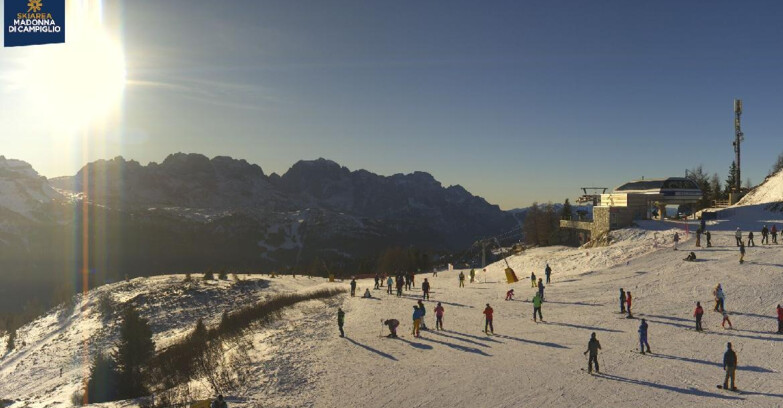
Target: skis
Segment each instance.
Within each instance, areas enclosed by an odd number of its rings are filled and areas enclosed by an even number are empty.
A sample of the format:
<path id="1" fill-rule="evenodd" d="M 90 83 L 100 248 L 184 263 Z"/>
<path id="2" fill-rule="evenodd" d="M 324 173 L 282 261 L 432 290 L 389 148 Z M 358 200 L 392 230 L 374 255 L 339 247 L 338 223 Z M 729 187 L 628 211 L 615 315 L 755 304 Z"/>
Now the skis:
<path id="1" fill-rule="evenodd" d="M 723 389 L 727 391 L 736 392 L 734 393 L 742 394 L 742 391 L 738 389 L 734 388 L 735 389 L 728 388 L 724 388 L 723 385 L 717 385 L 716 387 L 719 389 Z"/>
<path id="2" fill-rule="evenodd" d="M 644 355 L 653 355 L 653 353 L 648 351 L 649 352 L 641 352 L 634 349 L 633 350 L 629 350 L 633 353 Z"/>

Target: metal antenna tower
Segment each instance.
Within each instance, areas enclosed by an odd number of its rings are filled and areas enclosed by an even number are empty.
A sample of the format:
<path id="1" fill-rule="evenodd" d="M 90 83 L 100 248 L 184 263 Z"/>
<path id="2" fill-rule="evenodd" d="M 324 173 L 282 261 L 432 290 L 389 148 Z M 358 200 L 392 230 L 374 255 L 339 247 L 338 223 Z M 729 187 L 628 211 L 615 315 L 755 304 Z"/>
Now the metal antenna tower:
<path id="1" fill-rule="evenodd" d="M 738 194 L 741 188 L 740 155 L 740 144 L 745 138 L 740 126 L 740 119 L 742 112 L 742 103 L 741 99 L 735 99 L 734 102 L 735 124 L 735 140 L 733 143 L 734 149 L 736 156 L 735 160 L 736 162 L 736 176 L 734 189 Z"/>

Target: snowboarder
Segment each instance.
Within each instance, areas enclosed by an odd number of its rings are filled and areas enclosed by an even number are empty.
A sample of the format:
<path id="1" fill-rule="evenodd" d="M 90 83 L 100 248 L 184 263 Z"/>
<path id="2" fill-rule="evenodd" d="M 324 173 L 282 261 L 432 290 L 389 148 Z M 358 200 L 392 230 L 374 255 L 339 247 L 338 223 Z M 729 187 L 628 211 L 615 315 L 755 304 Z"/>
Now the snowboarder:
<path id="1" fill-rule="evenodd" d="M 718 312 L 722 312 L 724 310 L 725 294 L 725 293 L 719 283 L 713 292 L 715 299 L 715 306 L 714 311 Z"/>
<path id="2" fill-rule="evenodd" d="M 600 372 L 597 358 L 598 354 L 598 350 L 601 349 L 600 342 L 597 340 L 595 331 L 591 334 L 591 338 L 588 344 L 588 350 L 582 353 L 586 355 L 589 351 L 588 369 L 588 373 L 592 373 L 592 363 L 594 363 L 596 373 Z"/>
<path id="3" fill-rule="evenodd" d="M 744 243 L 742 242 L 740 242 L 740 248 L 739 246 L 740 255 L 739 262 L 740 264 L 744 263 L 745 249 Z"/>
<path id="4" fill-rule="evenodd" d="M 539 317 L 542 322 L 543 322 L 543 318 L 541 310 L 542 300 L 539 294 L 537 292 L 532 300 L 532 302 L 534 307 L 533 314 L 533 319 L 535 323 L 536 321 L 536 314 L 537 312 Z"/>
<path id="5" fill-rule="evenodd" d="M 364 293 L 362 297 L 363 298 L 372 298 L 371 292 L 370 292 L 369 288 L 366 288 Z"/>
<path id="6" fill-rule="evenodd" d="M 761 231 L 762 237 L 762 242 L 761 240 L 762 245 L 767 244 L 769 244 L 769 231 L 766 225 L 764 225 Z"/>
<path id="7" fill-rule="evenodd" d="M 351 290 L 350 292 L 350 296 L 353 297 L 355 296 L 356 286 L 357 284 L 355 278 L 352 278 L 350 285 Z"/>
<path id="8" fill-rule="evenodd" d="M 737 391 L 735 384 L 735 374 L 737 363 L 737 358 L 736 354 L 732 349 L 732 345 L 729 341 L 727 344 L 727 350 L 724 355 L 723 363 L 723 367 L 726 372 L 724 381 L 723 386 L 724 389 L 728 389 L 729 381 L 729 377 L 731 380 L 731 390 Z"/>
<path id="9" fill-rule="evenodd" d="M 493 310 L 488 303 L 487 303 L 483 313 L 485 316 L 485 327 L 484 332 L 488 334 L 494 334 L 493 321 Z"/>
<path id="10" fill-rule="evenodd" d="M 627 314 L 627 318 L 633 318 L 631 310 L 632 302 L 632 296 L 630 291 L 626 292 L 626 298 Z"/>
<path id="11" fill-rule="evenodd" d="M 674 245 L 673 249 L 676 250 L 678 250 L 677 246 L 680 239 L 679 236 L 678 232 L 675 232 L 673 239 Z"/>
<path id="12" fill-rule="evenodd" d="M 777 311 L 778 329 L 777 333 L 779 334 L 783 334 L 783 309 L 779 303 L 777 306 Z"/>
<path id="13" fill-rule="evenodd" d="M 421 313 L 418 306 L 414 304 L 413 309 L 414 309 L 412 317 L 413 323 L 413 328 L 412 333 L 414 337 L 419 337 L 420 326 L 421 322 Z"/>
<path id="14" fill-rule="evenodd" d="M 751 246 L 755 246 L 754 239 L 753 241 L 754 236 L 753 231 L 749 231 L 748 236 L 748 242 L 747 246 L 749 247 Z"/>
<path id="15" fill-rule="evenodd" d="M 625 308 L 626 302 L 626 296 L 624 291 L 623 288 L 620 288 L 620 303 L 621 313 L 625 313 L 626 312 Z"/>
<path id="16" fill-rule="evenodd" d="M 387 282 L 387 292 L 390 296 L 392 294 L 393 286 L 393 279 L 390 275 L 387 279 L 386 284 Z"/>
<path id="17" fill-rule="evenodd" d="M 443 319 L 444 309 L 440 302 L 438 302 L 436 308 L 433 310 L 435 310 L 436 318 L 436 329 L 439 330 L 443 330 Z"/>
<path id="18" fill-rule="evenodd" d="M 474 283 L 475 277 L 475 269 L 472 268 L 470 271 L 469 275 L 470 277 L 470 283 Z"/>
<path id="19" fill-rule="evenodd" d="M 536 276 L 534 272 L 531 272 L 531 288 L 535 288 L 536 286 Z"/>
<path id="20" fill-rule="evenodd" d="M 513 300 L 514 293 L 514 289 L 509 289 L 511 290 L 507 291 L 506 297 L 505 299 L 506 301 Z"/>
<path id="21" fill-rule="evenodd" d="M 418 300 L 418 304 L 420 315 L 421 322 L 419 327 L 423 330 L 428 330 L 428 329 L 425 322 L 426 310 L 425 306 L 422 301 L 423 300 Z"/>
<path id="22" fill-rule="evenodd" d="M 545 271 L 546 279 L 546 283 L 549 284 L 552 271 L 552 270 L 548 263 L 546 265 Z"/>
<path id="23" fill-rule="evenodd" d="M 539 278 L 538 281 L 538 292 L 542 302 L 545 301 L 544 292 L 545 287 L 543 283 L 542 278 Z"/>
<path id="24" fill-rule="evenodd" d="M 340 308 L 338 308 L 337 320 L 340 333 L 340 337 L 345 337 L 344 334 L 344 330 L 343 328 L 344 324 L 345 312 Z"/>
<path id="25" fill-rule="evenodd" d="M 422 284 L 422 290 L 423 292 L 422 299 L 426 299 L 429 300 L 430 284 L 427 278 L 424 278 L 424 280 Z"/>
<path id="26" fill-rule="evenodd" d="M 732 329 L 732 324 L 729 318 L 729 316 L 726 310 L 724 309 L 722 313 L 723 313 L 723 318 L 721 326 L 725 329 L 725 323 L 729 322 L 728 323 L 729 325 L 729 329 Z"/>
<path id="27" fill-rule="evenodd" d="M 708 230 L 705 234 L 706 235 L 707 245 L 708 249 L 710 247 L 712 247 L 711 242 L 711 234 Z"/>
<path id="28" fill-rule="evenodd" d="M 224 400 L 223 396 L 222 395 L 218 395 L 217 399 L 212 402 L 210 406 L 210 408 L 227 408 L 227 404 Z"/>
<path id="29" fill-rule="evenodd" d="M 772 238 L 772 242 L 773 244 L 777 244 L 777 230 L 776 225 L 773 224 L 770 231 L 771 233 Z"/>
<path id="30" fill-rule="evenodd" d="M 703 331 L 702 324 L 702 319 L 704 312 L 703 308 L 702 307 L 698 301 L 694 312 L 694 316 L 696 320 L 696 331 Z"/>
<path id="31" fill-rule="evenodd" d="M 461 271 L 459 275 L 459 287 L 464 287 L 464 283 L 465 277 L 464 273 Z"/>
<path id="32" fill-rule="evenodd" d="M 690 261 L 692 262 L 696 260 L 696 256 L 694 252 L 690 252 L 688 256 L 685 258 L 683 259 L 686 261 Z"/>
<path id="33" fill-rule="evenodd" d="M 736 229 L 735 236 L 736 242 L 736 246 L 739 247 L 742 242 L 742 235 L 740 227 L 737 227 Z"/>
<path id="34" fill-rule="evenodd" d="M 399 321 L 395 319 L 389 319 L 384 321 L 384 325 L 388 326 L 390 333 L 387 337 L 394 338 L 398 338 L 396 330 L 399 325 Z"/>
<path id="35" fill-rule="evenodd" d="M 641 354 L 645 354 L 644 346 L 646 346 L 646 352 L 651 353 L 649 344 L 647 339 L 648 325 L 645 319 L 643 318 L 640 325 L 639 330 L 638 328 L 639 336 L 640 348 Z"/>
<path id="36" fill-rule="evenodd" d="M 376 273 L 374 277 L 374 289 L 379 289 L 380 285 L 380 279 L 381 281 L 379 274 Z"/>

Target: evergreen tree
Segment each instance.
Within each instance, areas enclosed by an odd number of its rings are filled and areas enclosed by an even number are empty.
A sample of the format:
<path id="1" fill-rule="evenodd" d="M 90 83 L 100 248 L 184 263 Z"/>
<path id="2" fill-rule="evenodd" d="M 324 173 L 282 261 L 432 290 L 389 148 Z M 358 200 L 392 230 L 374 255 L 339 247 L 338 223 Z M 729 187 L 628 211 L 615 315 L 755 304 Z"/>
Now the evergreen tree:
<path id="1" fill-rule="evenodd" d="M 527 210 L 523 224 L 523 231 L 525 235 L 525 240 L 528 244 L 537 245 L 542 245 L 539 239 L 538 232 L 537 224 L 541 214 L 537 202 L 534 202 L 528 210 Z"/>
<path id="2" fill-rule="evenodd" d="M 212 270 L 210 268 L 204 275 L 203 280 L 214 280 L 214 275 Z"/>
<path id="3" fill-rule="evenodd" d="M 115 361 L 109 356 L 99 353 L 92 362 L 90 373 L 86 386 L 85 395 L 88 403 L 98 403 L 118 400 L 118 394 L 119 376 Z"/>
<path id="4" fill-rule="evenodd" d="M 719 177 L 717 173 L 713 173 L 710 180 L 710 186 L 712 194 L 710 198 L 714 201 L 722 199 L 722 192 L 721 183 Z"/>
<path id="5" fill-rule="evenodd" d="M 147 395 L 147 391 L 144 385 L 144 376 L 147 365 L 154 354 L 155 345 L 152 339 L 152 333 L 147 320 L 142 318 L 133 306 L 127 306 L 123 312 L 123 319 L 120 329 L 120 339 L 114 357 L 119 373 L 118 395 L 123 399 L 134 398 Z"/>
<path id="6" fill-rule="evenodd" d="M 563 205 L 561 212 L 561 219 L 566 220 L 571 220 L 573 216 L 572 209 L 571 205 L 568 198 L 566 198 Z"/>
<path id="7" fill-rule="evenodd" d="M 702 197 L 699 202 L 692 206 L 693 211 L 697 211 L 701 209 L 709 207 L 711 205 L 712 187 L 709 180 L 709 177 L 703 169 L 703 165 L 700 165 L 695 168 L 691 169 L 686 172 L 688 178 L 694 181 L 702 191 Z"/>
<path id="8" fill-rule="evenodd" d="M 226 270 L 221 270 L 218 277 L 219 280 L 226 280 L 228 279 L 227 274 L 225 271 Z"/>
<path id="9" fill-rule="evenodd" d="M 737 169 L 736 162 L 732 161 L 732 163 L 730 167 L 728 176 L 725 183 L 724 197 L 728 198 L 729 193 L 732 192 L 735 187 L 737 179 Z"/>

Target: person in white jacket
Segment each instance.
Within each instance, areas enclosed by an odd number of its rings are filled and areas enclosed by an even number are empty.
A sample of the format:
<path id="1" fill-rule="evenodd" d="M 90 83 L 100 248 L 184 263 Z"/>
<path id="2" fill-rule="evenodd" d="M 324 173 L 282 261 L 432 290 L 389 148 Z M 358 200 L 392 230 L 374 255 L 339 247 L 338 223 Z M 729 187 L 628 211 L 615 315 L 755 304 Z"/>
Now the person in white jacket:
<path id="1" fill-rule="evenodd" d="M 735 234 L 736 241 L 736 245 L 738 248 L 741 244 L 742 240 L 742 233 L 740 227 L 737 227 Z"/>

